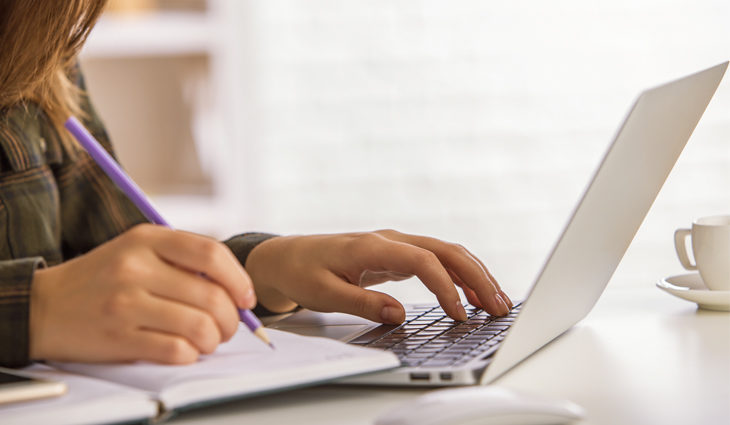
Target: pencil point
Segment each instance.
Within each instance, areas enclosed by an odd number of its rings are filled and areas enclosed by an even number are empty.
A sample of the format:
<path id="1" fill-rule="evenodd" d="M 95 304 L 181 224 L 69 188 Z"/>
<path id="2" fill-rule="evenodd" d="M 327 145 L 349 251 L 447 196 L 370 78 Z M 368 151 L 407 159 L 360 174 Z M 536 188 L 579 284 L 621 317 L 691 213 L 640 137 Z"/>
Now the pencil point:
<path id="1" fill-rule="evenodd" d="M 265 331 L 263 326 L 260 326 L 253 332 L 255 336 L 256 336 L 262 341 L 266 344 L 273 349 L 274 349 L 273 345 L 271 341 Z"/>
<path id="2" fill-rule="evenodd" d="M 269 343 L 268 346 L 273 350 L 275 350 L 275 348 L 273 344 L 271 343 Z"/>

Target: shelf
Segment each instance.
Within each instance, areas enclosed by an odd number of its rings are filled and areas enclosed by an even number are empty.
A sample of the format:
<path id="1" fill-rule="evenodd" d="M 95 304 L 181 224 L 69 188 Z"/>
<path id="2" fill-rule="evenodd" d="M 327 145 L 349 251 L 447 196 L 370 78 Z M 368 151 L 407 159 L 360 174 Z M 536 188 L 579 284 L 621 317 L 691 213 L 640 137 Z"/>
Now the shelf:
<path id="1" fill-rule="evenodd" d="M 180 130 L 180 126 L 196 126 L 201 120 L 209 119 L 216 123 L 221 122 L 220 111 L 227 110 L 227 98 L 213 91 L 218 87 L 232 86 L 227 80 L 238 76 L 221 72 L 221 57 L 236 51 L 238 46 L 231 37 L 223 41 L 219 36 L 231 22 L 214 7 L 215 1 L 200 2 L 199 10 L 169 10 L 167 6 L 179 8 L 182 3 L 193 4 L 191 0 L 184 2 L 159 0 L 160 9 L 136 13 L 106 12 L 91 33 L 81 53 L 81 59 L 89 88 L 95 87 L 95 103 L 102 116 L 106 116 L 110 132 L 117 145 L 119 156 L 127 145 L 127 164 L 136 163 L 137 167 L 149 167 L 149 161 L 140 160 L 135 143 L 158 146 L 153 156 L 164 155 L 167 149 L 176 149 L 188 156 L 179 160 L 185 173 L 190 173 L 191 155 L 203 155 L 198 148 L 190 146 L 188 139 L 197 135 Z M 151 198 L 164 217 L 177 228 L 222 238 L 230 235 L 231 229 L 236 229 L 241 215 L 234 210 L 238 202 L 228 192 L 228 185 L 221 186 L 218 170 L 209 180 L 205 172 L 206 194 L 181 194 L 179 188 L 168 191 L 164 185 L 144 184 L 152 189 Z M 151 92 L 156 99 L 135 106 Z M 158 98 L 173 102 L 172 106 L 157 103 Z M 127 122 L 136 123 L 132 132 Z M 161 132 L 157 127 L 175 129 Z M 228 134 L 228 131 L 217 130 L 216 134 Z M 183 152 L 179 147 L 180 143 L 187 146 Z M 217 163 L 216 170 L 222 169 L 222 165 Z M 225 162 L 216 156 L 215 161 Z"/>
<path id="2" fill-rule="evenodd" d="M 86 58 L 110 58 L 194 55 L 208 54 L 211 50 L 214 28 L 213 21 L 204 13 L 196 12 L 153 12 L 131 15 L 106 15 L 101 18 L 91 34 L 81 54 Z"/>

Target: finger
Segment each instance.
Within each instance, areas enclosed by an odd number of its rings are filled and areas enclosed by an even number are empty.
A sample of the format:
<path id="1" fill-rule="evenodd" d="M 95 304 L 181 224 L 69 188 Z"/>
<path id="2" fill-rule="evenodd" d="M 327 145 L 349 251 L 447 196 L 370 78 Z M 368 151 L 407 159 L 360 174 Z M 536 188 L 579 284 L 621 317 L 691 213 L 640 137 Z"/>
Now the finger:
<path id="1" fill-rule="evenodd" d="M 150 330 L 141 329 L 134 332 L 130 339 L 130 343 L 121 348 L 125 353 L 122 355 L 129 360 L 142 360 L 165 364 L 188 364 L 197 361 L 200 353 L 189 341 L 182 337 Z"/>
<path id="2" fill-rule="evenodd" d="M 504 315 L 509 312 L 509 308 L 506 303 L 501 297 L 499 290 L 490 285 L 467 285 L 461 277 L 452 269 L 448 269 L 455 283 L 461 287 L 470 303 L 483 309 L 491 314 L 498 315 Z"/>
<path id="3" fill-rule="evenodd" d="M 502 299 L 508 306 L 511 311 L 514 305 L 512 301 L 502 289 L 487 267 L 483 263 L 480 259 L 471 253 L 472 252 L 467 251 L 475 261 L 479 263 L 479 264 L 488 276 L 491 281 L 495 286 Z"/>
<path id="4" fill-rule="evenodd" d="M 391 240 L 373 233 L 369 233 L 356 238 L 354 242 L 353 255 L 349 257 L 356 262 L 356 267 L 361 270 L 387 271 L 413 275 L 417 276 L 431 292 L 435 294 L 440 304 L 448 315 L 457 320 L 466 320 L 466 314 L 453 282 L 446 270 L 434 253 L 425 249 L 406 243 Z"/>
<path id="5" fill-rule="evenodd" d="M 145 242 L 151 242 L 153 250 L 163 259 L 185 269 L 205 274 L 206 278 L 216 282 L 225 288 L 239 307 L 252 309 L 256 302 L 252 283 L 250 278 L 233 254 L 224 244 L 207 237 L 182 231 L 176 231 L 159 226 L 151 225 L 139 225 L 131 230 L 136 237 L 143 238 Z"/>
<path id="6" fill-rule="evenodd" d="M 377 271 L 365 270 L 361 273 L 360 278 L 358 283 L 360 287 L 366 287 L 390 281 L 399 281 L 411 278 L 413 275 L 394 272 L 388 271 Z"/>
<path id="7" fill-rule="evenodd" d="M 332 273 L 328 272 L 319 279 L 324 289 L 312 304 L 304 304 L 303 307 L 321 311 L 338 311 L 359 316 L 377 322 L 391 324 L 401 324 L 405 319 L 405 310 L 399 302 L 389 295 L 379 292 L 361 288 L 343 280 Z M 333 310 L 332 306 L 337 306 Z"/>
<path id="8" fill-rule="evenodd" d="M 501 289 L 494 278 L 477 258 L 461 245 L 447 243 L 434 238 L 408 235 L 393 231 L 389 231 L 388 236 L 426 249 L 434 253 L 447 269 L 451 270 L 460 278 L 459 282 L 474 290 L 483 308 L 491 314 L 504 315 L 510 311 L 506 301 L 502 299 Z"/>
<path id="9" fill-rule="evenodd" d="M 510 308 L 502 298 L 500 288 L 490 277 L 491 275 L 481 266 L 480 262 L 463 247 L 457 247 L 454 249 L 448 249 L 441 253 L 447 266 L 460 278 L 460 282 L 466 287 L 470 288 L 476 295 L 484 309 L 489 313 L 495 315 L 504 315 L 508 314 Z"/>
<path id="10" fill-rule="evenodd" d="M 148 330 L 152 330 L 182 337 L 189 341 L 199 352 L 208 354 L 213 352 L 221 342 L 221 334 L 212 317 L 199 309 L 180 303 L 175 302 L 149 294 L 144 294 L 138 301 L 135 315 L 139 327 Z"/>
<path id="11" fill-rule="evenodd" d="M 475 292 L 470 288 L 464 284 L 461 280 L 458 275 L 456 275 L 452 270 L 447 269 L 447 271 L 456 285 L 458 285 L 462 290 L 467 299 L 471 305 L 481 308 L 483 307 Z"/>
<path id="12" fill-rule="evenodd" d="M 234 303 L 227 291 L 219 285 L 196 274 L 185 271 L 175 267 L 170 266 L 164 268 L 159 275 L 148 283 L 148 290 L 154 295 L 185 304 L 205 312 L 212 316 L 219 330 L 223 342 L 229 340 L 237 331 L 239 319 L 238 312 Z"/>

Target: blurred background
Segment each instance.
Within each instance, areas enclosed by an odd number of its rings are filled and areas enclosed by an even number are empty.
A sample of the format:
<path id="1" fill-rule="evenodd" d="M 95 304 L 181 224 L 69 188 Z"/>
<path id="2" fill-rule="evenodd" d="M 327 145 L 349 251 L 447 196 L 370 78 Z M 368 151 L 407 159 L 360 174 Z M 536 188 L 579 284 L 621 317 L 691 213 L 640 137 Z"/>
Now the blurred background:
<path id="1" fill-rule="evenodd" d="M 730 3 L 726 0 L 615 0 L 598 4 L 579 0 L 531 1 L 437 0 L 113 0 L 81 55 L 93 101 L 107 125 L 124 166 L 175 226 L 221 238 L 244 231 L 264 231 L 282 234 L 349 231 L 394 228 L 460 242 L 484 260 L 509 293 L 519 297 L 530 287 L 633 100 L 641 90 L 730 59 Z M 653 285 L 658 278 L 682 272 L 673 249 L 673 231 L 702 215 L 730 214 L 730 80 L 727 75 L 614 277 L 615 285 Z"/>

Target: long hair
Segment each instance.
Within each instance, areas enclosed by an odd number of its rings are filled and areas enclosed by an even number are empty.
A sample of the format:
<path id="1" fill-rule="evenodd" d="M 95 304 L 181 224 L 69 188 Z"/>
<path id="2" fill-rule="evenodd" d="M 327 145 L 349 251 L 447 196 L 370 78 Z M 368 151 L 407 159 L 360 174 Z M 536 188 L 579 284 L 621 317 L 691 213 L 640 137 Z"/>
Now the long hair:
<path id="1" fill-rule="evenodd" d="M 80 92 L 72 81 L 76 58 L 89 33 L 105 6 L 107 0 L 1 0 L 0 5 L 0 111 L 24 102 L 33 102 L 40 106 L 49 118 L 65 143 L 69 143 L 70 139 L 63 130 L 63 124 L 69 115 L 79 113 Z"/>

